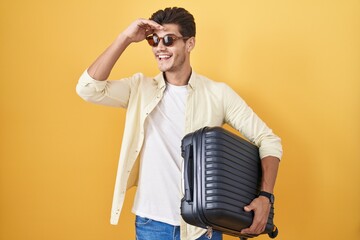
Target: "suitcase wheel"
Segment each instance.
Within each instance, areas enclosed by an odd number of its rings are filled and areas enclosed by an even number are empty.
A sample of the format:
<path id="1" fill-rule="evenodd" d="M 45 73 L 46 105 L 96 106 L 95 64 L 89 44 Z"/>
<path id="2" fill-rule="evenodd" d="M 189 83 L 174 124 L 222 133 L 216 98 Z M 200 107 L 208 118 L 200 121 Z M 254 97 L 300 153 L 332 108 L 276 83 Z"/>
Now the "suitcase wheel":
<path id="1" fill-rule="evenodd" d="M 240 237 L 240 240 L 247 240 L 249 238 L 244 237 Z"/>
<path id="2" fill-rule="evenodd" d="M 267 234 L 269 235 L 268 236 L 271 238 L 276 238 L 278 234 L 278 229 L 275 225 L 274 228 L 272 232 Z"/>

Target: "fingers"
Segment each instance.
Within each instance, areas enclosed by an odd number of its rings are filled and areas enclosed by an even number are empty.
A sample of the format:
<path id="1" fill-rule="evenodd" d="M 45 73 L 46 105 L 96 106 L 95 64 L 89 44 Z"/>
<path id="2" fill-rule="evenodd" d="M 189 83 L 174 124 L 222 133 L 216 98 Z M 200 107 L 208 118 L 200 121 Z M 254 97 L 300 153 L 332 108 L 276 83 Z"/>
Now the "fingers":
<path id="1" fill-rule="evenodd" d="M 250 205 L 246 206 L 245 205 L 244 209 L 246 212 L 250 212 L 254 210 L 254 206 Z"/>
<path id="2" fill-rule="evenodd" d="M 137 24 L 138 28 L 145 30 L 145 32 L 150 34 L 154 32 L 156 30 L 163 30 L 164 28 L 163 26 L 159 24 L 154 21 L 145 19 L 139 19 Z"/>
<path id="3" fill-rule="evenodd" d="M 244 211 L 249 212 L 254 211 L 254 216 L 253 221 L 250 227 L 242 230 L 241 233 L 242 234 L 254 235 L 258 235 L 264 232 L 269 214 L 270 210 L 270 205 L 268 204 L 264 204 L 259 198 L 253 200 L 250 205 L 244 207 Z"/>
<path id="4" fill-rule="evenodd" d="M 254 218 L 252 225 L 248 228 L 242 230 L 241 233 L 241 234 L 254 235 L 258 235 L 264 232 L 266 224 L 266 222 L 264 223 Z"/>
<path id="5" fill-rule="evenodd" d="M 128 26 L 128 28 L 123 31 L 122 34 L 127 38 L 130 43 L 133 42 L 139 42 L 145 39 L 145 37 L 151 34 L 155 31 L 157 30 L 161 30 L 165 29 L 164 27 L 157 23 L 151 20 L 143 19 L 137 19 L 137 20 L 132 23 L 132 24 Z"/>

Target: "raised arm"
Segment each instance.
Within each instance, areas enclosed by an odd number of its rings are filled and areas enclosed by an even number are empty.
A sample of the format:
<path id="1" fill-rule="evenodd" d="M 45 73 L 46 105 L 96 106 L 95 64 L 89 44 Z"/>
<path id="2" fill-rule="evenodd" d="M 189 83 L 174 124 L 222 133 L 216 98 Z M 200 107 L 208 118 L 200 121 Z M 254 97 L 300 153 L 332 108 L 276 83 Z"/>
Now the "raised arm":
<path id="1" fill-rule="evenodd" d="M 124 51 L 130 44 L 135 42 L 139 42 L 145 39 L 147 35 L 151 34 L 154 30 L 158 29 L 162 29 L 163 27 L 157 23 L 151 20 L 143 19 L 137 19 L 126 29 L 121 33 L 119 35 L 111 45 L 94 61 L 88 69 L 88 74 L 93 78 L 100 81 L 105 80 L 109 77 L 112 69 L 119 58 Z"/>

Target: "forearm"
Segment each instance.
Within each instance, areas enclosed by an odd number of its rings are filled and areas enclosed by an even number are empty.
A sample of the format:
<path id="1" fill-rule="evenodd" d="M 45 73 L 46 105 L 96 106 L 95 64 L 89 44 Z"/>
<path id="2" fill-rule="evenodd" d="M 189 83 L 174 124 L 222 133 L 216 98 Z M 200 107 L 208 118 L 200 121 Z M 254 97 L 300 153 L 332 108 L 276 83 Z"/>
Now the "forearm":
<path id="1" fill-rule="evenodd" d="M 88 69 L 88 73 L 93 79 L 100 80 L 106 80 L 109 76 L 112 69 L 119 58 L 126 48 L 133 42 L 139 42 L 144 40 L 148 34 L 152 33 L 157 29 L 165 29 L 160 25 L 152 20 L 142 19 L 136 19 L 128 28 L 124 30 L 108 48 L 102 53 Z"/>
<path id="2" fill-rule="evenodd" d="M 115 64 L 121 55 L 131 42 L 124 34 L 120 34 L 112 44 L 102 53 L 88 69 L 88 74 L 93 78 L 97 80 L 106 80 L 109 76 Z"/>
<path id="3" fill-rule="evenodd" d="M 277 175 L 280 160 L 276 157 L 270 156 L 268 156 L 261 159 L 262 171 L 262 175 L 261 190 L 264 191 L 268 192 L 273 193 Z"/>
<path id="4" fill-rule="evenodd" d="M 244 207 L 244 210 L 248 212 L 254 211 L 255 215 L 252 225 L 248 228 L 242 230 L 241 233 L 244 234 L 253 234 L 257 235 L 263 232 L 265 228 L 271 208 L 270 202 L 268 198 L 264 196 L 259 196 L 253 200 L 250 204 Z M 261 190 L 266 192 L 273 193 L 274 188 L 280 160 L 276 157 L 268 156 L 263 158 L 262 159 L 262 169 L 263 173 L 262 177 Z"/>

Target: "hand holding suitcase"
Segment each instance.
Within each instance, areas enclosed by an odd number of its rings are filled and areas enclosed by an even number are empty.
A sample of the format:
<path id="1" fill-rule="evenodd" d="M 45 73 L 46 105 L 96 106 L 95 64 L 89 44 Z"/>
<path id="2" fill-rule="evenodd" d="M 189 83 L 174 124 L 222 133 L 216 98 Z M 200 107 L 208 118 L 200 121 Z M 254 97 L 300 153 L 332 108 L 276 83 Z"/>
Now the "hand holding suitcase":
<path id="1" fill-rule="evenodd" d="M 261 162 L 258 149 L 256 146 L 236 135 L 220 127 L 205 127 L 186 135 L 182 140 L 182 155 L 184 159 L 184 197 L 181 202 L 181 214 L 185 222 L 198 227 L 217 230 L 230 235 L 237 236 L 243 239 L 254 237 L 253 235 L 244 235 L 240 234 L 241 230 L 249 227 L 252 223 L 253 217 L 253 212 L 248 212 L 244 211 L 244 207 L 257 197 L 260 189 L 261 177 Z M 272 239 L 277 236 L 278 231 L 273 222 L 274 209 L 272 205 L 264 234 L 267 233 Z"/>

